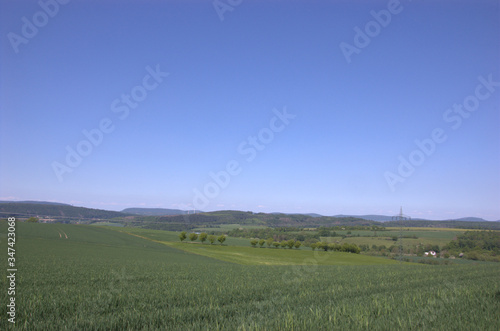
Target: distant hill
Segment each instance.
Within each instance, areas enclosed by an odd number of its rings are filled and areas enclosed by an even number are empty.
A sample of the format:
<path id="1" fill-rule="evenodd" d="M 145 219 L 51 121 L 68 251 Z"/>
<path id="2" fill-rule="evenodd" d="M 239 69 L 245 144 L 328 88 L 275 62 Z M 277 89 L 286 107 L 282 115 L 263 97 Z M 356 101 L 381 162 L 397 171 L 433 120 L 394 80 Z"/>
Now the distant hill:
<path id="1" fill-rule="evenodd" d="M 307 213 L 309 214 L 304 214 L 304 215 L 312 217 L 322 217 L 324 216 L 316 213 Z"/>
<path id="2" fill-rule="evenodd" d="M 40 201 L 0 201 L 0 203 L 16 203 L 31 204 L 35 204 L 52 205 L 56 205 L 67 206 L 71 206 L 68 204 L 54 202 Z"/>
<path id="3" fill-rule="evenodd" d="M 359 215 L 361 216 L 355 215 L 336 215 L 332 217 L 351 217 L 360 218 L 365 220 L 369 220 L 377 222 L 385 222 L 390 221 L 392 220 L 392 216 L 376 215 Z"/>
<path id="4" fill-rule="evenodd" d="M 2 202 L 0 205 L 0 217 L 17 217 L 21 218 L 32 217 L 32 216 L 37 217 L 49 218 L 57 220 L 71 221 L 82 220 L 100 220 L 128 216 L 128 215 L 120 212 L 71 206 L 72 205 L 54 203 L 34 202 Z"/>
<path id="5" fill-rule="evenodd" d="M 61 222 L 92 223 L 101 220 L 115 219 L 119 222 L 125 223 L 129 226 L 134 226 L 177 231 L 190 229 L 199 227 L 216 228 L 223 224 L 233 224 L 276 227 L 291 227 L 350 226 L 397 226 L 420 227 L 438 227 L 480 229 L 495 229 L 500 230 L 500 222 L 491 222 L 475 217 L 462 218 L 455 220 L 445 220 L 437 221 L 414 219 L 402 222 L 392 221 L 392 216 L 374 215 L 352 216 L 348 215 L 326 216 L 315 214 L 258 213 L 230 210 L 210 212 L 197 211 L 194 213 L 177 209 L 153 208 L 128 208 L 120 212 L 71 206 L 67 204 L 38 201 L 26 201 L 20 202 L 0 201 L 0 217 L 5 218 L 13 216 L 20 218 L 38 217 Z"/>
<path id="6" fill-rule="evenodd" d="M 393 216 L 377 215 L 337 215 L 333 217 L 351 217 L 374 221 L 379 222 L 388 222 L 393 221 Z M 463 218 L 456 219 L 440 220 L 431 220 L 419 218 L 412 218 L 412 220 L 417 221 L 436 221 L 434 222 L 443 221 L 452 221 L 475 222 L 489 222 L 486 220 L 481 218 L 475 217 L 465 217 Z"/>
<path id="7" fill-rule="evenodd" d="M 298 213 L 289 214 L 281 212 L 273 212 L 268 214 L 275 215 L 301 215 L 311 217 L 323 217 L 325 216 L 315 213 L 297 214 Z"/>
<path id="8" fill-rule="evenodd" d="M 177 215 L 182 215 L 190 213 L 194 213 L 194 211 L 188 211 L 176 209 L 154 208 L 128 208 L 123 210 L 122 209 L 122 213 L 126 213 L 131 214 L 149 216 L 156 216 Z M 201 211 L 195 211 L 199 213 Z"/>
<path id="9" fill-rule="evenodd" d="M 463 218 L 455 219 L 457 221 L 474 222 L 486 222 L 488 221 L 482 218 L 472 217 L 467 217 Z"/>

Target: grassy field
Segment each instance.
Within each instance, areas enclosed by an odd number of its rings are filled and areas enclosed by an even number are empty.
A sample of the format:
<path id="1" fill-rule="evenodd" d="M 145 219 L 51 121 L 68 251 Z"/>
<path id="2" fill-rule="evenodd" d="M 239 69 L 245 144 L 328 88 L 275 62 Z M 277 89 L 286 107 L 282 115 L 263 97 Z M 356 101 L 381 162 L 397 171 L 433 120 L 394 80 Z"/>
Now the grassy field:
<path id="1" fill-rule="evenodd" d="M 108 227 L 106 227 L 107 229 L 119 231 L 123 233 L 127 233 L 143 237 L 147 239 L 159 241 L 164 242 L 179 242 L 179 232 L 169 231 L 156 230 L 128 227 L 119 229 Z M 249 246 L 249 239 L 228 237 L 224 244 L 230 246 Z"/>
<path id="2" fill-rule="evenodd" d="M 370 246 L 375 245 L 379 246 L 384 245 L 389 248 L 392 245 L 398 245 L 398 241 L 394 241 L 389 237 L 347 237 L 343 239 L 340 237 L 322 237 L 321 240 L 327 242 L 334 243 L 332 242 L 346 243 L 350 243 L 355 244 L 359 246 L 364 244 Z M 403 247 L 413 248 L 420 244 L 425 245 L 429 244 L 433 245 L 436 244 L 442 246 L 449 243 L 451 240 L 439 238 L 420 238 L 416 239 L 408 238 L 403 238 Z"/>
<path id="3" fill-rule="evenodd" d="M 164 242 L 168 245 L 189 252 L 226 261 L 244 265 L 369 265 L 396 264 L 396 261 L 383 258 L 348 253 L 305 250 L 273 248 L 268 248 L 232 246 L 233 247 L 226 246 L 194 243 Z"/>
<path id="4" fill-rule="evenodd" d="M 370 246 L 375 245 L 379 246 L 384 244 L 387 248 L 392 245 L 398 245 L 398 243 L 392 239 L 394 236 L 399 237 L 399 228 L 390 228 L 390 231 L 377 231 L 376 236 L 374 236 L 374 231 L 358 230 L 349 231 L 351 232 L 350 236 L 343 238 L 339 235 L 347 235 L 347 231 L 336 231 L 339 236 L 333 237 L 322 237 L 320 240 L 328 242 L 350 243 L 358 245 L 368 245 Z M 459 235 L 463 234 L 464 230 L 450 229 L 430 229 L 424 230 L 424 228 L 414 229 L 416 228 L 406 228 L 402 232 L 403 236 L 416 236 L 418 239 L 410 238 L 402 238 L 403 246 L 409 248 L 414 248 L 418 245 L 428 245 L 426 244 L 443 246 L 447 244 Z M 356 237 L 359 233 L 360 237 Z"/>
<path id="5" fill-rule="evenodd" d="M 227 246 L 181 244 L 174 233 L 149 232 L 140 230 L 132 235 L 123 232 L 124 228 L 111 229 L 92 226 L 17 223 L 16 251 L 18 271 L 16 281 L 16 326 L 6 321 L 7 277 L 1 277 L 0 329 L 45 330 L 141 330 L 149 329 L 178 330 L 399 330 L 422 329 L 499 330 L 500 288 L 500 266 L 496 264 L 440 266 L 398 264 L 364 265 L 245 265 L 223 261 L 217 252 L 238 251 L 253 255 L 269 254 L 269 259 L 308 251 Z M 0 251 L 6 256 L 6 222 L 0 222 Z M 187 249 L 209 249 L 215 258 L 189 253 Z M 168 245 L 139 237 L 155 236 L 157 241 L 175 240 Z M 6 259 L 1 258 L 1 265 L 6 271 Z M 176 249 L 180 244 L 190 248 Z M 346 254 L 351 259 L 355 254 Z"/>

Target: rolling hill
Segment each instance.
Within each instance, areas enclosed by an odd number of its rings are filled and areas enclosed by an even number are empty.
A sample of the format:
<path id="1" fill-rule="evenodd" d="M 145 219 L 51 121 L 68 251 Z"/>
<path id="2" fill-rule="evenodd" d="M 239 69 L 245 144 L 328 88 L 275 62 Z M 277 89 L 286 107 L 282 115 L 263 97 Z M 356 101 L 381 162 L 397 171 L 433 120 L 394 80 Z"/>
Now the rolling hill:
<path id="1" fill-rule="evenodd" d="M 199 213 L 202 211 L 188 211 L 176 209 L 154 208 L 128 208 L 121 211 L 123 213 L 138 215 L 151 216 L 156 216 L 177 215 L 181 215 L 193 213 Z"/>
<path id="2" fill-rule="evenodd" d="M 37 202 L 2 202 L 0 205 L 0 215 L 3 217 L 13 217 L 26 218 L 31 217 L 48 218 L 58 220 L 72 221 L 83 220 L 101 220 L 129 216 L 129 214 L 113 211 L 104 210 L 81 207 L 77 207 L 65 204 Z"/>
<path id="3" fill-rule="evenodd" d="M 500 229 L 500 222 L 491 222 L 478 218 L 471 217 L 455 220 L 437 221 L 414 219 L 402 222 L 392 221 L 390 216 L 376 215 L 352 216 L 347 215 L 325 216 L 314 214 L 259 213 L 228 210 L 209 212 L 202 212 L 198 211 L 194 214 L 185 210 L 157 208 L 127 208 L 121 212 L 73 206 L 66 204 L 38 201 L 27 201 L 19 202 L 1 201 L 0 206 L 0 217 L 9 217 L 14 216 L 20 218 L 38 217 L 46 220 L 70 223 L 91 223 L 101 220 L 108 220 L 112 219 L 116 222 L 126 223 L 130 226 L 177 231 L 187 230 L 199 227 L 217 227 L 222 224 L 235 224 L 256 226 L 287 227 L 351 226 L 382 226 L 431 227 L 465 228 L 474 229 Z"/>

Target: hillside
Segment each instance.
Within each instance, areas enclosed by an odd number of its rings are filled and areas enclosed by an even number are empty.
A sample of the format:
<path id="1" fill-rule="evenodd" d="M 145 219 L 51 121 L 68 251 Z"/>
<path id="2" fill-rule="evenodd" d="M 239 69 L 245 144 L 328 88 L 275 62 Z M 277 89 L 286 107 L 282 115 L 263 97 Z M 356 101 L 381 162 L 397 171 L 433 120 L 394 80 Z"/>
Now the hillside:
<path id="1" fill-rule="evenodd" d="M 333 217 L 352 217 L 379 222 L 388 222 L 392 221 L 394 216 L 380 215 L 336 215 Z M 488 221 L 482 218 L 474 217 L 466 217 L 457 219 L 439 220 L 431 220 L 419 218 L 412 218 L 413 220 L 418 221 L 430 221 L 435 222 L 450 221 L 473 222 L 488 222 Z"/>
<path id="2" fill-rule="evenodd" d="M 192 213 L 198 213 L 201 211 L 189 211 L 176 209 L 154 208 L 128 208 L 121 211 L 123 213 L 138 215 L 151 216 L 157 216 L 178 215 L 182 215 Z"/>
<path id="3" fill-rule="evenodd" d="M 79 207 L 59 203 L 27 201 L 25 202 L 0 202 L 0 216 L 4 218 L 14 216 L 21 218 L 37 217 L 43 219 L 54 221 L 69 223 L 77 222 L 90 223 L 101 220 L 115 219 L 115 221 L 131 226 L 155 229 L 177 231 L 188 230 L 200 227 L 215 228 L 225 224 L 239 224 L 244 226 L 295 227 L 313 228 L 323 226 L 375 226 L 396 227 L 402 225 L 406 227 L 434 227 L 476 229 L 487 229 L 500 230 L 500 222 L 490 222 L 477 218 L 465 218 L 458 220 L 437 221 L 423 220 L 411 220 L 402 222 L 388 221 L 389 217 L 380 215 L 352 216 L 345 215 L 331 216 L 323 216 L 315 214 L 258 213 L 230 210 L 207 212 L 198 212 L 190 215 L 186 211 L 175 209 L 153 208 L 127 208 L 121 212 Z M 387 220 L 385 222 L 375 220 Z"/>
<path id="4" fill-rule="evenodd" d="M 13 217 L 26 218 L 31 217 L 46 218 L 66 221 L 89 220 L 100 220 L 128 216 L 128 215 L 120 212 L 71 206 L 72 205 L 58 204 L 53 204 L 25 202 L 6 202 L 4 203 L 0 203 L 0 213 L 1 217 Z"/>
<path id="5" fill-rule="evenodd" d="M 41 201 L 0 201 L 0 203 L 21 203 L 34 204 L 51 205 L 70 206 L 69 204 L 55 202 Z"/>

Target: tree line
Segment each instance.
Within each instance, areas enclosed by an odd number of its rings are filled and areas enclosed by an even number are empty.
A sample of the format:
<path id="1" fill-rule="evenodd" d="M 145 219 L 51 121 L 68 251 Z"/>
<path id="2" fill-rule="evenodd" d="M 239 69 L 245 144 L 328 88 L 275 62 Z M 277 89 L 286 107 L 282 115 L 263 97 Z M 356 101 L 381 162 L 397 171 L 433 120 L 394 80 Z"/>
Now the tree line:
<path id="1" fill-rule="evenodd" d="M 195 241 L 198 239 L 203 243 L 207 240 L 212 244 L 214 244 L 216 240 L 217 241 L 222 245 L 225 240 L 226 240 L 226 236 L 224 235 L 217 236 L 213 235 L 208 235 L 208 234 L 204 232 L 199 234 L 195 233 L 189 233 L 189 236 L 186 231 L 184 231 L 179 234 L 179 238 L 181 242 L 185 240 L 188 236 L 190 241 Z"/>
<path id="2" fill-rule="evenodd" d="M 313 250 L 317 249 L 327 251 L 349 252 L 350 253 L 360 254 L 361 250 L 356 244 L 351 244 L 345 243 L 341 244 L 335 243 L 318 242 L 310 245 L 310 246 Z"/>
<path id="3" fill-rule="evenodd" d="M 269 249 L 272 246 L 276 248 L 280 247 L 284 248 L 288 247 L 290 249 L 294 248 L 298 249 L 302 246 L 302 242 L 301 241 L 292 239 L 288 240 L 276 241 L 272 238 L 271 237 L 266 240 L 264 239 L 252 239 L 251 238 L 250 243 L 253 247 L 257 247 L 257 243 L 260 247 L 263 247 L 265 243 Z"/>

